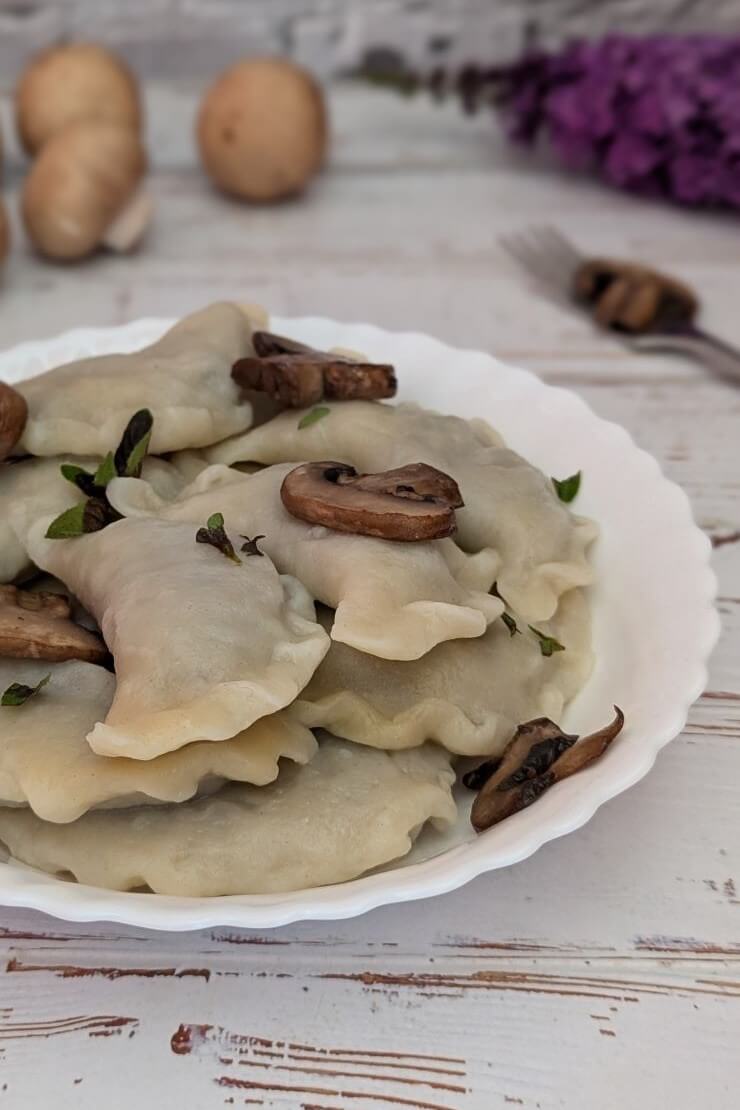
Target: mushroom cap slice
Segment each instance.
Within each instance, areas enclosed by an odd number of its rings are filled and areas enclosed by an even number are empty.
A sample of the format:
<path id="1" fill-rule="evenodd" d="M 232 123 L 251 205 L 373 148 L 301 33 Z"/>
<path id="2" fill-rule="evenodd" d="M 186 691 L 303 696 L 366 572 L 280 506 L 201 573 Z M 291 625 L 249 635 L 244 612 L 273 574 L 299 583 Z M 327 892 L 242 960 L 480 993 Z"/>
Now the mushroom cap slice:
<path id="1" fill-rule="evenodd" d="M 0 381 L 0 462 L 9 456 L 15 446 L 21 438 L 26 423 L 28 412 L 27 404 L 23 396 L 10 386 Z"/>
<path id="2" fill-rule="evenodd" d="M 92 663 L 103 663 L 109 656 L 106 646 L 100 637 L 72 621 L 70 617 L 70 606 L 66 598 L 52 593 L 31 593 L 12 586 L 0 586 L 0 656 L 61 661 L 76 659 Z"/>
<path id="3" fill-rule="evenodd" d="M 399 541 L 417 542 L 452 536 L 456 530 L 455 509 L 463 504 L 457 484 L 448 475 L 422 463 L 413 464 L 383 473 L 359 476 L 353 468 L 342 463 L 327 461 L 300 465 L 286 475 L 281 487 L 281 499 L 286 509 L 297 518 L 335 530 Z"/>

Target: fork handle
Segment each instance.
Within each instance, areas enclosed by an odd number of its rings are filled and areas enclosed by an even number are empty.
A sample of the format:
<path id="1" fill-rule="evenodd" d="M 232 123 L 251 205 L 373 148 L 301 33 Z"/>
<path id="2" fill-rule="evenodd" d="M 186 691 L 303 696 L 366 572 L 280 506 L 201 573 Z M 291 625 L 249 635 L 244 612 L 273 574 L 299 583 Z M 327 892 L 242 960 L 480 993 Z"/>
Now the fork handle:
<path id="1" fill-rule="evenodd" d="M 740 349 L 690 324 L 679 330 L 657 334 L 647 334 L 634 337 L 633 346 L 639 350 L 659 350 L 674 351 L 694 358 L 717 376 L 736 383 L 740 382 Z"/>

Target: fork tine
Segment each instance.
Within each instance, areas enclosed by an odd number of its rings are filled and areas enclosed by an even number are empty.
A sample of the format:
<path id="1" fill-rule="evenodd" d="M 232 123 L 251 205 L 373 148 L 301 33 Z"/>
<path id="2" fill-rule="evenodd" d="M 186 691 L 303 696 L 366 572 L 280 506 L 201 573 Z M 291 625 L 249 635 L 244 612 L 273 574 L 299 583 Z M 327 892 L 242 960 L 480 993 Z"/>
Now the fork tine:
<path id="1" fill-rule="evenodd" d="M 529 231 L 527 237 L 529 256 L 533 261 L 533 267 L 542 280 L 546 280 L 562 289 L 565 285 L 569 284 L 570 274 L 570 264 L 564 261 L 558 251 L 554 250 L 548 242 L 546 237 L 538 229 L 534 228 Z"/>
<path id="2" fill-rule="evenodd" d="M 534 234 L 543 253 L 547 253 L 552 262 L 561 270 L 566 269 L 571 272 L 581 262 L 581 257 L 573 246 L 557 231 L 553 227 L 546 226 L 534 230 Z"/>
<path id="3" fill-rule="evenodd" d="M 584 258 L 577 249 L 557 228 L 548 225 L 542 228 L 542 235 L 565 262 L 567 261 L 570 265 L 577 266 Z"/>
<path id="4" fill-rule="evenodd" d="M 521 233 L 501 238 L 501 243 L 504 248 L 522 268 L 541 283 L 554 286 L 558 288 L 562 287 L 562 281 L 548 263 L 547 258 L 537 244 L 527 235 Z"/>
<path id="5" fill-rule="evenodd" d="M 546 225 L 526 229 L 500 237 L 501 246 L 535 282 L 541 294 L 560 306 L 575 307 L 571 299 L 571 286 L 573 274 L 582 257 L 574 246 L 554 228 Z"/>

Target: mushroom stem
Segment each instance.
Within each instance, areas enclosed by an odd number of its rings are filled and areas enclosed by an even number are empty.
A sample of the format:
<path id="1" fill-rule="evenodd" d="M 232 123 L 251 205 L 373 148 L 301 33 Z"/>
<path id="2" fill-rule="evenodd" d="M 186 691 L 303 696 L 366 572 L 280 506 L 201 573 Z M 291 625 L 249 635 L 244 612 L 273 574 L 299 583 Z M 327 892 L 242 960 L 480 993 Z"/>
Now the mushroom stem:
<path id="1" fill-rule="evenodd" d="M 153 212 L 153 203 L 151 197 L 143 188 L 138 188 L 108 226 L 101 240 L 103 246 L 117 253 L 125 253 L 135 248 L 143 237 L 151 221 Z"/>
<path id="2" fill-rule="evenodd" d="M 0 657 L 31 658 L 58 661 L 77 659 L 93 663 L 104 663 L 108 657 L 106 645 L 100 637 L 76 624 L 70 617 L 70 605 L 66 598 L 55 594 L 24 591 L 12 586 L 0 586 Z"/>

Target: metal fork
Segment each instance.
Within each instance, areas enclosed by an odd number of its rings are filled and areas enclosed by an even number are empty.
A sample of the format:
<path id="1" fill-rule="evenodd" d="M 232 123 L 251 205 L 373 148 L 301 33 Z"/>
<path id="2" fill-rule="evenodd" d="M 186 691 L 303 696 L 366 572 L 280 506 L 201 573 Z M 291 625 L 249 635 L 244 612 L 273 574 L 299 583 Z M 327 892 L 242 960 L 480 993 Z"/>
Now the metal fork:
<path id="1" fill-rule="evenodd" d="M 574 296 L 574 282 L 577 271 L 588 259 L 554 227 L 544 226 L 501 237 L 500 242 L 504 249 L 534 280 L 540 292 L 560 306 L 582 311 Z M 643 333 L 630 333 L 609 328 L 611 334 L 632 349 L 639 351 L 668 351 L 692 357 L 718 376 L 736 382 L 740 381 L 740 350 L 697 327 L 693 311 L 679 321 L 668 324 L 658 324 Z"/>

